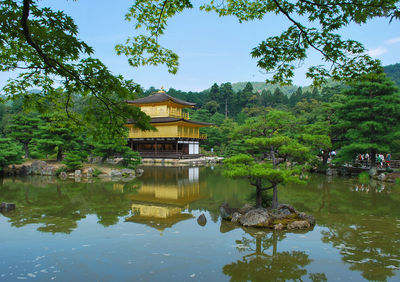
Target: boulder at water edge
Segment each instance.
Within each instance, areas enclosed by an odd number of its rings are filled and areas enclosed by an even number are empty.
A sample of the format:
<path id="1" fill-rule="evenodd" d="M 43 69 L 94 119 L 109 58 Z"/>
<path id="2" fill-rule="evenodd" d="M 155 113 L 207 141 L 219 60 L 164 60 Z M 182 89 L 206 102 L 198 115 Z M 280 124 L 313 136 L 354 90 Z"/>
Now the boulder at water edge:
<path id="1" fill-rule="evenodd" d="M 315 220 L 313 216 L 297 211 L 290 205 L 281 205 L 276 209 L 257 208 L 247 205 L 239 209 L 230 207 L 228 203 L 223 203 L 220 207 L 220 212 L 222 219 L 248 227 L 268 228 L 278 230 L 289 229 L 287 230 L 302 229 L 306 229 L 315 225 Z"/>
<path id="2" fill-rule="evenodd" d="M 207 220 L 204 214 L 201 214 L 197 219 L 198 224 L 201 226 L 205 226 L 207 222 Z"/>
<path id="3" fill-rule="evenodd" d="M 240 217 L 239 221 L 243 226 L 250 227 L 267 227 L 271 224 L 272 219 L 270 215 L 267 210 L 262 208 L 257 208 L 259 209 L 253 209 L 249 211 Z"/>

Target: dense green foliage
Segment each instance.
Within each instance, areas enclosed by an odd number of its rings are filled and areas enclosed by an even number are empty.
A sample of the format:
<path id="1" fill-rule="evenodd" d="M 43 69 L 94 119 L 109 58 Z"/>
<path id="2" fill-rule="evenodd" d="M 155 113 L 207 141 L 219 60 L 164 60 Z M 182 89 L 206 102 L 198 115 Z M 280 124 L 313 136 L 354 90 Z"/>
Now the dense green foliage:
<path id="1" fill-rule="evenodd" d="M 0 7 L 0 72 L 16 72 L 16 77 L 8 80 L 1 92 L 8 95 L 7 99 L 26 98 L 22 101 L 31 108 L 35 108 L 40 111 L 59 112 L 75 122 L 77 126 L 84 127 L 89 134 L 95 135 L 101 132 L 112 132 L 123 136 L 123 125 L 127 119 L 137 120 L 137 126 L 141 128 L 149 128 L 149 118 L 136 107 L 131 107 L 123 102 L 134 98 L 139 91 L 139 87 L 131 81 L 124 80 L 122 76 L 113 75 L 100 60 L 92 56 L 94 51 L 88 44 L 77 38 L 78 28 L 71 17 L 60 11 L 42 5 L 41 1 L 26 0 L 22 1 L 2 0 Z M 40 89 L 39 93 L 33 92 L 27 92 L 32 89 Z"/>
<path id="2" fill-rule="evenodd" d="M 255 186 L 257 192 L 256 197 L 257 206 L 262 206 L 262 191 L 273 189 L 272 205 L 273 209 L 278 207 L 278 185 L 298 181 L 305 166 L 313 157 L 310 153 L 311 147 L 304 144 L 305 138 L 299 134 L 299 127 L 294 116 L 290 113 L 276 110 L 271 110 L 268 114 L 247 120 L 245 124 L 237 128 L 234 138 L 239 139 L 246 145 L 246 150 L 248 154 L 239 154 L 225 160 L 224 163 L 226 169 L 225 175 L 232 177 L 236 177 L 247 178 L 251 185 Z"/>
<path id="3" fill-rule="evenodd" d="M 142 162 L 137 152 L 132 152 L 127 145 L 126 136 L 114 135 L 100 135 L 95 138 L 86 136 L 87 132 L 83 131 L 71 120 L 56 113 L 52 114 L 41 114 L 37 112 L 27 113 L 18 99 L 10 103 L 4 104 L 0 113 L 0 120 L 2 120 L 1 147 L 2 151 L 0 155 L 1 163 L 1 171 L 4 166 L 21 163 L 24 150 L 25 152 L 25 159 L 55 159 L 64 163 L 69 171 L 81 168 L 84 162 L 100 157 L 103 162 L 108 158 L 120 157 L 123 158 L 122 166 L 134 169 Z M 127 130 L 123 129 L 124 134 L 127 134 Z"/>
<path id="4" fill-rule="evenodd" d="M 72 171 L 80 169 L 82 166 L 82 156 L 77 152 L 71 151 L 66 154 L 62 162 L 66 165 L 67 169 L 67 170 Z"/>
<path id="5" fill-rule="evenodd" d="M 39 122 L 40 121 L 38 117 L 34 115 L 29 115 L 17 114 L 12 117 L 7 127 L 8 136 L 9 136 L 22 144 L 24 148 L 25 154 L 25 158 L 30 158 L 29 144 L 32 140 L 37 132 L 38 128 Z"/>
<path id="6" fill-rule="evenodd" d="M 2 173 L 5 166 L 12 164 L 17 164 L 22 163 L 23 159 L 22 158 L 22 153 L 23 155 L 21 148 L 14 142 L 11 139 L 7 138 L 0 138 L 0 176 Z"/>
<path id="7" fill-rule="evenodd" d="M 273 91 L 255 91 L 251 83 L 247 83 L 242 90 L 234 91 L 230 83 L 215 84 L 208 90 L 200 93 L 179 91 L 171 89 L 166 93 L 180 99 L 197 103 L 196 108 L 188 110 L 192 120 L 215 123 L 213 127 L 201 128 L 201 132 L 209 136 L 201 142 L 202 153 L 229 157 L 240 153 L 253 155 L 259 160 L 266 157 L 271 158 L 280 158 L 301 163 L 308 159 L 310 167 L 326 169 L 331 151 L 343 148 L 342 156 L 346 155 L 346 159 L 338 156 L 337 160 L 350 161 L 355 158 L 356 154 L 364 152 L 363 148 L 369 141 L 360 141 L 358 131 L 363 124 L 360 120 L 371 124 L 373 116 L 382 124 L 391 125 L 381 129 L 386 132 L 390 131 L 389 135 L 380 133 L 378 137 L 387 145 L 378 147 L 381 153 L 389 152 L 397 159 L 400 146 L 398 135 L 400 131 L 395 121 L 397 120 L 398 96 L 396 89 L 382 73 L 375 83 L 378 88 L 391 89 L 384 99 L 379 95 L 372 100 L 368 98 L 358 101 L 353 99 L 359 91 L 352 90 L 354 85 L 363 85 L 363 81 L 347 86 L 335 84 L 322 88 L 299 88 L 288 97 L 279 87 Z M 58 113 L 25 112 L 24 99 L 17 99 L 0 107 L 0 130 L 4 137 L 8 137 L 23 145 L 33 158 L 52 158 L 60 160 L 66 155 L 77 154 L 76 159 L 83 161 L 93 157 L 100 157 L 103 161 L 113 156 L 124 157 L 132 160 L 132 164 L 124 163 L 124 165 L 133 167 L 139 160 L 138 155 L 126 156 L 132 152 L 126 145 L 126 138 L 118 134 L 101 134 L 101 129 L 96 136 L 90 136 L 65 115 Z M 156 89 L 141 90 L 141 96 L 151 95 Z M 359 147 L 344 154 L 348 145 L 355 146 L 360 143 L 363 147 Z M 371 139 L 370 130 L 364 130 L 365 138 Z M 46 107 L 50 108 L 57 101 L 49 100 Z M 75 112 L 84 111 L 84 108 L 76 107 Z M 363 114 L 362 118 L 356 118 L 358 114 Z"/>
<path id="8" fill-rule="evenodd" d="M 351 160 L 356 155 L 360 153 L 369 153 L 372 164 L 375 164 L 375 154 L 392 152 L 397 149 L 393 140 L 398 140 L 400 136 L 400 89 L 394 85 L 394 83 L 383 74 L 369 74 L 361 81 L 350 84 L 350 88 L 343 90 L 344 100 L 337 108 L 337 115 L 339 119 L 338 127 L 344 132 L 344 141 L 339 152 L 337 160 Z"/>

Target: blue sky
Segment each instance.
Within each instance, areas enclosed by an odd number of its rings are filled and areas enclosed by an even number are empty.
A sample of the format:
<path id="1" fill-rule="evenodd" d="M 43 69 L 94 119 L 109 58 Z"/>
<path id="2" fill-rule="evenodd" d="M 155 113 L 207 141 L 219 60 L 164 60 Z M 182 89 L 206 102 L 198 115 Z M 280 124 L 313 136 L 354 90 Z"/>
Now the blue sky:
<path id="1" fill-rule="evenodd" d="M 220 18 L 213 13 L 206 13 L 193 8 L 170 20 L 167 31 L 159 40 L 162 45 L 175 51 L 180 57 L 180 66 L 177 75 L 170 75 L 164 66 L 134 68 L 128 65 L 126 56 L 117 56 L 114 48 L 116 44 L 124 42 L 127 37 L 139 34 L 133 27 L 133 23 L 124 20 L 124 16 L 133 1 L 124 0 L 112 1 L 101 0 L 83 1 L 56 1 L 44 0 L 44 4 L 64 11 L 74 18 L 79 28 L 79 37 L 94 47 L 96 57 L 100 58 L 115 74 L 122 74 L 125 78 L 134 80 L 145 88 L 152 86 L 178 89 L 188 91 L 199 91 L 208 88 L 214 83 L 249 81 L 264 81 L 269 75 L 257 68 L 255 60 L 250 57 L 250 50 L 269 36 L 276 35 L 288 27 L 289 23 L 286 19 L 280 16 L 269 15 L 263 20 L 241 24 L 233 17 Z M 400 62 L 400 21 L 395 21 L 389 24 L 387 19 L 379 19 L 362 26 L 353 25 L 341 31 L 343 35 L 360 41 L 368 48 L 371 55 L 381 60 L 384 65 Z M 310 83 L 304 75 L 307 66 L 321 63 L 320 58 L 315 52 L 311 52 L 307 61 L 296 72 L 293 84 L 305 86 Z M 0 86 L 1 88 L 10 74 L 0 74 Z"/>

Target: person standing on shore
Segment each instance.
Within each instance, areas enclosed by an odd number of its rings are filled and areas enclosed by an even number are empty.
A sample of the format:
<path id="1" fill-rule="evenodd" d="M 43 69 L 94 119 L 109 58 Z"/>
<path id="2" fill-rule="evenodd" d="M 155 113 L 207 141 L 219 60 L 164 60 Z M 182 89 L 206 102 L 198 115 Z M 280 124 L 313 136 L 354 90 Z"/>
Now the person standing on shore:
<path id="1" fill-rule="evenodd" d="M 391 157 L 390 153 L 387 153 L 386 156 L 386 164 L 389 169 L 390 167 L 390 163 Z"/>

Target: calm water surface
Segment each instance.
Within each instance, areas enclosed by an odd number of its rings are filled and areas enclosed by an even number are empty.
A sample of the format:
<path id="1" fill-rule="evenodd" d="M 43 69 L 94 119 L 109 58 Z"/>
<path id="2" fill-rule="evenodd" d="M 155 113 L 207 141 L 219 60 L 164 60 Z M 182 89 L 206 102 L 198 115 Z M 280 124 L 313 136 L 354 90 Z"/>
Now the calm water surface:
<path id="1" fill-rule="evenodd" d="M 313 176 L 308 184 L 280 187 L 279 201 L 293 205 L 298 209 L 314 215 L 318 223 L 311 231 L 294 233 L 265 231 L 258 229 L 243 229 L 220 220 L 218 206 L 226 200 L 233 206 L 241 206 L 253 198 L 253 189 L 244 181 L 232 180 L 222 177 L 218 168 L 160 168 L 145 168 L 145 174 L 139 179 L 132 182 L 102 182 L 86 183 L 60 182 L 56 179 L 43 177 L 7 179 L 0 181 L 0 202 L 13 202 L 17 204 L 17 211 L 0 214 L 0 281 L 11 281 L 23 279 L 74 281 L 222 281 L 270 281 L 297 280 L 311 281 L 352 280 L 379 280 L 400 281 L 400 187 L 373 183 L 366 185 L 358 184 L 357 179 Z M 207 224 L 203 227 L 198 224 L 196 218 L 202 213 L 206 214 Z"/>

